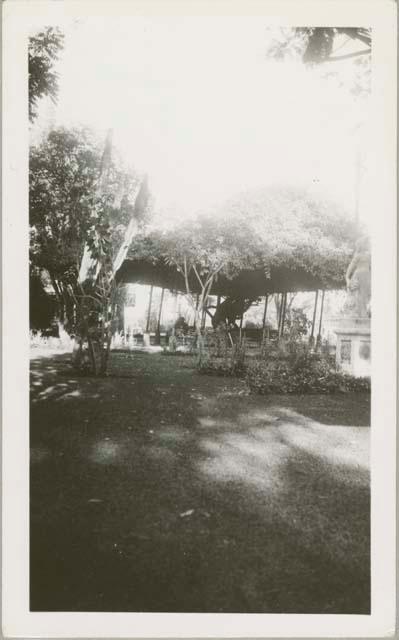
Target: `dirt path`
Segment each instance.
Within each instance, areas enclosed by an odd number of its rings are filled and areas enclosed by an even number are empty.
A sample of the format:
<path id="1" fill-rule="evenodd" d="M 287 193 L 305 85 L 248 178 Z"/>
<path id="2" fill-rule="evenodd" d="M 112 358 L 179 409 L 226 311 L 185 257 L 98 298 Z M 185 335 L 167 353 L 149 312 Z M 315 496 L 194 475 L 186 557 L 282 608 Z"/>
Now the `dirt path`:
<path id="1" fill-rule="evenodd" d="M 324 397 L 247 397 L 243 381 L 197 375 L 189 357 L 168 357 L 157 354 L 113 354 L 109 379 L 75 378 L 67 354 L 32 359 L 31 430 L 31 606 L 32 610 L 87 611 L 117 611 L 367 613 L 369 609 L 369 485 L 368 452 L 369 397 L 365 394 Z"/>

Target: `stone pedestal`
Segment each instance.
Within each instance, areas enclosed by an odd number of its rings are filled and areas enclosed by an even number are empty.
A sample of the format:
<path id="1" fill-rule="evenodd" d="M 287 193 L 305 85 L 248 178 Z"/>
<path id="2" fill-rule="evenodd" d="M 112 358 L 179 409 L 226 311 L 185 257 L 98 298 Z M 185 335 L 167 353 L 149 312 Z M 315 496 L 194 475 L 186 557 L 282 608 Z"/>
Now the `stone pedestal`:
<path id="1" fill-rule="evenodd" d="M 336 320 L 334 330 L 337 335 L 336 360 L 337 367 L 342 371 L 357 377 L 371 377 L 371 340 L 370 319 L 366 318 L 351 318 L 341 318 Z"/>

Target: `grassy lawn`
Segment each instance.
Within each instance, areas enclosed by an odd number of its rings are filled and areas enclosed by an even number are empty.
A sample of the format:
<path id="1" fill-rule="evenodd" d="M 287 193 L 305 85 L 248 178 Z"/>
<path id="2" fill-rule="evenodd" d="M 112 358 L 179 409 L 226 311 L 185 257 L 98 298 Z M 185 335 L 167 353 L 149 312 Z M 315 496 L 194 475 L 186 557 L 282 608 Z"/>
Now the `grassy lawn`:
<path id="1" fill-rule="evenodd" d="M 368 613 L 370 609 L 369 578 L 369 396 L 365 394 L 249 397 L 242 381 L 197 374 L 190 357 L 166 357 L 161 354 L 113 353 L 109 377 L 101 379 L 77 377 L 70 366 L 68 354 L 37 356 L 33 351 L 31 407 L 31 610 L 88 611 L 348 613 Z"/>

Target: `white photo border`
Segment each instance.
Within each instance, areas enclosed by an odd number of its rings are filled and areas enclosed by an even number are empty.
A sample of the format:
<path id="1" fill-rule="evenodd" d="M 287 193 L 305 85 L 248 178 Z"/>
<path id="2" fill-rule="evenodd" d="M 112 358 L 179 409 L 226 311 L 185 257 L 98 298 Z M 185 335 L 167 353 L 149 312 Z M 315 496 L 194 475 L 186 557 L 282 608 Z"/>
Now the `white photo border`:
<path id="1" fill-rule="evenodd" d="M 315 637 L 380 637 L 394 634 L 396 596 L 395 591 L 396 437 L 396 170 L 396 4 L 391 0 L 277 0 L 131 0 L 107 2 L 68 0 L 49 2 L 9 0 L 3 3 L 3 175 L 3 453 L 3 634 L 9 637 Z M 304 26 L 363 26 L 372 28 L 372 77 L 374 176 L 373 200 L 375 215 L 371 222 L 372 244 L 372 400 L 371 443 L 372 599 L 371 615 L 248 614 L 44 613 L 29 612 L 29 442 L 28 217 L 28 122 L 27 43 L 29 30 L 77 16 L 106 15 L 252 15 L 267 18 L 271 25 Z"/>

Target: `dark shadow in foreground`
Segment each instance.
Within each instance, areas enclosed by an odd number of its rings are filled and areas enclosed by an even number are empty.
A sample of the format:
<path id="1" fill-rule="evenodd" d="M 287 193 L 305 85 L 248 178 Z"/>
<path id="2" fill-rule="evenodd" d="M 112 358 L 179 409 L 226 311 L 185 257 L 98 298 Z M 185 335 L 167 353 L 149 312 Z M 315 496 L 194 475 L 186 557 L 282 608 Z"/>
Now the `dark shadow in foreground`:
<path id="1" fill-rule="evenodd" d="M 342 613 L 365 614 L 370 613 L 370 571 L 368 433 L 358 407 L 367 400 L 349 395 L 338 398 L 255 398 L 241 395 L 242 382 L 197 375 L 176 359 L 139 354 L 128 360 L 134 371 L 134 379 L 78 380 L 59 373 L 66 362 L 61 358 L 34 363 L 39 383 L 31 398 L 31 611 L 105 611 L 291 613 Z M 336 419 L 344 413 L 351 427 Z"/>

